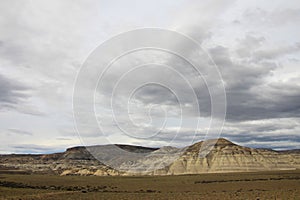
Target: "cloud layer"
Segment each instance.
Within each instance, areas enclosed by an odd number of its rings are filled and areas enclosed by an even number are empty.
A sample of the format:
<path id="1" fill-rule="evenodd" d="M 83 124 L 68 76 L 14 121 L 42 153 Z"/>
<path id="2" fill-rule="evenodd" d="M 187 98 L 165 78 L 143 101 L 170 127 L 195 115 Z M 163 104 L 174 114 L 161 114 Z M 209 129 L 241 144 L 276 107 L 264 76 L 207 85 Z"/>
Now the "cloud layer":
<path id="1" fill-rule="evenodd" d="M 169 145 L 184 146 L 196 141 L 204 139 L 208 129 L 217 132 L 217 126 L 208 127 L 213 112 L 210 91 L 216 96 L 220 95 L 220 82 L 212 69 L 213 64 L 217 65 L 225 87 L 227 108 L 226 121 L 221 136 L 243 145 L 280 149 L 297 148 L 300 144 L 299 132 L 300 114 L 300 42 L 299 38 L 300 32 L 300 3 L 277 0 L 271 2 L 235 1 L 178 1 L 134 1 L 125 3 L 121 1 L 56 1 L 46 2 L 33 0 L 24 2 L 14 1 L 1 1 L 0 6 L 0 119 L 0 134 L 3 144 L 0 153 L 19 152 L 49 152 L 80 144 L 74 123 L 72 105 L 72 93 L 77 74 L 81 65 L 97 46 L 117 34 L 137 28 L 156 27 L 174 30 L 191 37 L 200 44 L 207 54 L 196 54 L 189 45 L 168 38 L 163 42 L 174 46 L 198 62 L 203 77 L 199 77 L 191 65 L 184 59 L 164 51 L 150 50 L 142 50 L 129 54 L 115 62 L 105 76 L 103 84 L 96 87 L 95 104 L 95 112 L 88 110 L 89 114 L 95 114 L 102 129 L 102 133 L 95 125 L 87 126 L 81 139 L 87 144 L 122 143 L 156 146 Z M 137 83 L 147 81 L 169 83 L 168 87 L 152 84 L 139 88 L 128 98 Z M 142 71 L 136 70 L 125 76 L 129 68 L 147 63 Z M 91 76 L 83 77 L 88 89 L 95 90 L 91 85 Z M 88 102 L 83 92 L 80 104 L 84 109 Z M 118 119 L 117 124 L 113 119 L 111 104 Z M 131 135 L 125 135 L 119 127 L 125 127 Z M 113 88 L 123 74 L 123 79 L 117 88 Z M 215 115 L 216 120 L 221 124 L 222 120 L 221 115 Z M 109 94 L 116 89 L 112 103 Z M 181 125 L 181 110 L 184 114 L 184 123 Z M 81 117 L 88 122 L 89 118 L 82 113 Z M 98 68 L 89 71 L 92 75 Z M 201 123 L 197 127 L 197 119 Z M 190 92 L 195 91 L 195 95 Z"/>

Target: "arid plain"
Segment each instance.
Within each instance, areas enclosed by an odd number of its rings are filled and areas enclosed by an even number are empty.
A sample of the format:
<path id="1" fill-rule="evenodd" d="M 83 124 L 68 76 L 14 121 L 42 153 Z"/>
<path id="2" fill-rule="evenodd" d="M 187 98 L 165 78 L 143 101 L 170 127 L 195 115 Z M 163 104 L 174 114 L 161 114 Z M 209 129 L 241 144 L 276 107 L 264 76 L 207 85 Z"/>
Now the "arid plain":
<path id="1" fill-rule="evenodd" d="M 36 199 L 52 200 L 57 199 L 256 199 L 280 199 L 284 200 L 291 199 L 300 199 L 300 170 L 292 171 L 253 172 L 241 173 L 204 174 L 194 175 L 162 176 L 128 176 L 124 177 L 116 176 L 68 176 L 46 175 L 35 175 L 3 174 L 0 175 L 0 199 L 21 199 L 23 200 Z"/>

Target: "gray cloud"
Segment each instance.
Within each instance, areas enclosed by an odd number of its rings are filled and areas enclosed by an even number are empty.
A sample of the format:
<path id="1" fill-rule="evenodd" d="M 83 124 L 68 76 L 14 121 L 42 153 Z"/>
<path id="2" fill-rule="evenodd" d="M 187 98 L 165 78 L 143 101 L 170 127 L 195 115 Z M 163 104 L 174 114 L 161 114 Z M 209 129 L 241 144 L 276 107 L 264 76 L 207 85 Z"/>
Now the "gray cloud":
<path id="1" fill-rule="evenodd" d="M 266 50 L 259 50 L 253 53 L 253 55 L 254 59 L 259 61 L 262 60 L 273 60 L 284 56 L 287 55 L 299 52 L 300 50 L 300 43 L 296 43 L 295 45 L 290 46 L 286 46 L 278 48 Z"/>
<path id="2" fill-rule="evenodd" d="M 274 27 L 279 26 L 286 24 L 294 24 L 300 21 L 300 9 L 298 8 L 279 9 L 271 11 L 268 11 L 264 9 L 258 8 L 255 9 L 250 9 L 245 12 L 244 11 L 243 18 L 249 23 L 255 23 L 260 25 L 261 26 L 270 26 Z"/>
<path id="3" fill-rule="evenodd" d="M 166 28 L 184 33 L 196 40 L 206 49 L 220 69 L 227 93 L 227 123 L 224 129 L 223 136 L 242 144 L 279 148 L 291 148 L 299 144 L 299 132 L 297 128 L 300 115 L 300 76 L 298 67 L 299 49 L 299 3 L 283 1 L 266 2 L 238 1 L 204 1 L 200 3 L 196 1 L 175 3 L 171 0 L 162 2 L 145 1 L 137 5 L 122 2 L 94 1 L 85 2 L 57 1 L 46 2 L 38 1 L 19 2 L 15 1 L 2 1 L 0 8 L 1 12 L 0 21 L 0 107 L 3 133 L 9 129 L 12 134 L 26 135 L 27 141 L 18 145 L 11 139 L 6 143 L 19 152 L 26 152 L 32 149 L 39 151 L 47 151 L 51 148 L 56 149 L 55 143 L 68 144 L 69 138 L 75 135 L 72 112 L 72 94 L 74 80 L 82 62 L 97 45 L 116 34 L 130 29 L 151 26 Z M 96 114 L 105 130 L 104 135 L 118 142 L 157 146 L 168 144 L 179 126 L 180 110 L 177 97 L 167 89 L 156 85 L 150 85 L 137 90 L 132 101 L 128 101 L 128 97 L 135 84 L 146 80 L 167 83 L 180 99 L 186 122 L 182 127 L 174 144 L 179 145 L 189 144 L 193 138 L 195 129 L 193 121 L 198 115 L 196 108 L 200 108 L 201 117 L 208 121 L 212 113 L 210 94 L 206 83 L 210 85 L 218 99 L 220 83 L 212 69 L 212 64 L 205 54 L 197 55 L 189 45 L 171 40 L 165 40 L 196 60 L 198 58 L 203 77 L 199 77 L 191 65 L 182 59 L 166 52 L 148 51 L 138 51 L 121 59 L 113 66 L 115 70 L 109 71 L 102 86 L 96 92 Z M 167 65 L 176 70 L 187 79 L 191 87 L 178 74 L 162 67 L 158 67 L 154 70 L 137 71 L 124 79 L 116 90 L 113 105 L 120 124 L 133 134 L 146 136 L 158 129 L 166 112 L 169 118 L 168 127 L 150 141 L 136 138 L 125 137 L 112 119 L 110 95 L 116 82 L 131 66 L 147 63 L 154 62 Z M 89 118 L 85 112 L 82 117 L 87 124 L 84 134 L 92 143 L 105 141 L 93 139 L 101 134 L 95 125 L 89 126 Z M 30 145 L 35 138 L 21 128 L 25 125 L 36 128 L 35 132 L 36 141 L 49 142 L 49 148 Z M 199 139 L 203 138 L 208 128 L 206 123 L 199 128 Z M 86 97 L 83 92 L 80 100 L 82 107 L 86 107 Z M 90 76 L 83 77 L 87 86 L 91 86 Z M 129 113 L 136 124 L 127 119 Z M 90 75 L 94 74 L 97 69 L 90 69 Z M 196 92 L 196 97 L 192 95 L 190 88 Z M 36 116 L 24 117 L 24 113 Z M 128 102 L 131 111 L 127 113 Z M 54 138 L 54 142 L 50 142 L 49 138 Z M 94 115 L 93 109 L 88 114 Z M 157 11 L 158 2 L 161 9 Z M 88 89 L 94 90 L 94 85 Z"/>
<path id="4" fill-rule="evenodd" d="M 299 112 L 300 87 L 295 80 L 290 79 L 285 82 L 267 81 L 273 74 L 274 70 L 279 69 L 278 61 L 271 60 L 286 55 L 292 55 L 298 50 L 297 46 L 284 47 L 280 50 L 269 51 L 275 53 L 268 56 L 268 61 L 263 60 L 254 53 L 261 45 L 253 45 L 252 48 L 250 44 L 259 44 L 266 40 L 261 37 L 255 37 L 247 35 L 240 43 L 237 50 L 246 49 L 250 45 L 247 52 L 242 53 L 242 55 L 236 56 L 236 51 L 222 46 L 217 46 L 210 49 L 210 54 L 220 70 L 226 87 L 227 97 L 227 119 L 237 121 L 254 120 L 272 118 L 300 117 Z M 202 116 L 210 116 L 211 112 L 210 108 L 211 106 L 209 92 L 204 82 L 198 79 L 194 79 L 195 72 L 193 73 L 185 70 L 191 67 L 184 62 L 180 62 L 178 58 L 169 58 L 167 64 L 177 70 L 187 78 L 191 83 L 194 91 L 196 92 Z M 171 106 L 178 107 L 177 99 L 173 96 L 169 96 L 168 91 L 158 87 L 146 87 L 136 96 L 143 104 L 155 104 Z M 185 105 L 191 105 L 191 97 L 183 90 L 178 90 L 177 95 L 181 97 L 181 103 Z M 149 79 L 150 76 L 156 80 L 165 79 L 157 73 L 146 73 L 138 75 L 140 79 Z M 209 73 L 209 64 L 201 68 L 206 74 L 206 79 L 211 85 L 214 81 L 214 76 Z M 173 88 L 183 88 L 184 81 L 174 81 L 171 75 L 168 80 L 171 84 Z M 113 86 L 114 83 L 112 78 L 108 78 L 104 83 Z M 121 91 L 124 91 L 125 96 L 129 93 L 126 89 L 129 85 L 124 84 Z M 196 112 L 189 111 L 191 116 Z M 163 68 L 160 73 L 163 74 Z M 295 79 L 299 80 L 300 76 Z M 125 105 L 121 102 L 120 105 Z M 156 60 L 159 60 L 156 56 Z"/>
<path id="5" fill-rule="evenodd" d="M 9 128 L 11 129 L 8 129 L 8 131 L 14 133 L 14 134 L 23 135 L 31 136 L 34 135 L 30 132 L 26 131 L 13 128 Z"/>
<path id="6" fill-rule="evenodd" d="M 0 109 L 7 109 L 14 108 L 16 104 L 20 104 L 24 102 L 28 98 L 28 94 L 26 94 L 26 90 L 27 92 L 30 88 L 25 86 L 19 82 L 13 79 L 10 79 L 1 74 L 0 75 L 0 94 L 1 92 L 0 101 Z"/>
<path id="7" fill-rule="evenodd" d="M 279 119 L 272 119 L 251 121 L 239 122 L 227 122 L 224 127 L 221 136 L 230 140 L 240 145 L 256 148 L 271 148 L 277 150 L 291 149 L 295 149 L 299 148 L 300 143 L 299 130 L 300 132 L 299 125 L 300 124 L 299 119 L 295 118 L 283 118 Z M 157 135 L 146 140 L 140 140 L 134 144 L 153 144 L 170 145 L 179 147 L 183 147 L 204 139 L 206 134 L 207 128 L 201 128 L 195 133 L 196 129 L 186 127 L 181 127 L 181 128 L 177 135 L 177 128 L 167 128 L 163 130 Z M 214 127 L 211 128 L 214 130 Z"/>
<path id="8" fill-rule="evenodd" d="M 279 68 L 278 61 L 274 58 L 290 54 L 292 55 L 299 50 L 297 45 L 288 48 L 286 47 L 270 51 L 269 56 L 258 56 L 252 52 L 253 49 L 259 48 L 260 45 L 249 46 L 247 54 L 244 50 L 241 57 L 236 57 L 228 48 L 220 46 L 213 48 L 210 52 L 214 60 L 220 69 L 226 85 L 227 97 L 227 103 L 228 107 L 227 112 L 227 119 L 240 121 L 249 120 L 253 120 L 270 118 L 293 117 L 300 117 L 299 113 L 300 101 L 300 85 L 295 81 L 300 79 L 300 75 L 295 78 L 286 80 L 285 82 L 277 81 L 267 81 L 273 76 L 273 72 Z M 250 43 L 257 43 L 259 44 L 265 40 L 261 37 L 257 38 L 246 36 L 246 38 L 240 41 L 239 50 L 247 48 Z M 262 61 L 262 57 L 270 59 L 270 62 Z"/>
<path id="9" fill-rule="evenodd" d="M 12 148 L 14 153 L 33 153 L 37 154 L 42 153 L 53 153 L 62 152 L 66 149 L 63 147 L 57 147 L 41 145 L 31 144 L 19 144 L 17 145 L 13 145 Z"/>

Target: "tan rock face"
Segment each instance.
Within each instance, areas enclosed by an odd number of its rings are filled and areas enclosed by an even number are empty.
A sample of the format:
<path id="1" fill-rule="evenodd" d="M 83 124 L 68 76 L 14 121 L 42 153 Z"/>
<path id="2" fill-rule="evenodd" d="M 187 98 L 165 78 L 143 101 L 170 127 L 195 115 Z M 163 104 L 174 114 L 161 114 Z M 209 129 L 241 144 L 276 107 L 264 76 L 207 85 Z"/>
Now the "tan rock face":
<path id="1" fill-rule="evenodd" d="M 230 172 L 251 171 L 284 170 L 300 168 L 300 150 L 282 151 L 276 151 L 264 149 L 256 149 L 240 146 L 224 139 L 219 139 L 216 141 L 211 141 L 213 145 L 208 154 L 202 157 L 200 152 L 203 148 L 203 142 L 199 142 L 185 148 L 181 149 L 170 147 L 165 147 L 157 149 L 124 145 L 119 146 L 131 152 L 148 152 L 147 156 L 141 157 L 137 157 L 134 162 L 129 162 L 123 157 L 117 158 L 120 169 L 129 169 L 131 168 L 140 169 L 139 174 L 152 175 L 169 175 Z M 51 173 L 63 175 L 99 176 L 136 175 L 133 171 L 123 171 L 117 170 L 103 164 L 94 158 L 85 147 L 76 147 L 68 149 L 65 153 L 60 153 L 44 155 L 0 155 L 0 169 L 25 171 L 29 173 Z M 99 146 L 100 151 L 110 146 Z"/>
<path id="2" fill-rule="evenodd" d="M 206 157 L 202 158 L 198 156 L 202 143 L 197 143 L 189 147 L 183 156 L 182 156 L 177 160 L 169 167 L 168 174 L 186 174 L 209 173 L 227 172 L 250 171 L 282 170 L 300 168 L 300 154 L 296 152 L 278 152 L 270 150 L 248 148 L 237 145 L 223 139 L 220 139 L 216 144 L 211 151 Z"/>

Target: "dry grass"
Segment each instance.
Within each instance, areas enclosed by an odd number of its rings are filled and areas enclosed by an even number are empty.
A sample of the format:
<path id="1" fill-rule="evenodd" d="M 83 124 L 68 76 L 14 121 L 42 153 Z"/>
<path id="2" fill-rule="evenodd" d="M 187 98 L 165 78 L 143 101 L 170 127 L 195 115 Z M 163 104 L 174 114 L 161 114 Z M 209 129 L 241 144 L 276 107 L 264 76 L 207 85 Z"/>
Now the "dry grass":
<path id="1" fill-rule="evenodd" d="M 194 175 L 171 176 L 117 177 L 93 177 L 65 176 L 63 177 L 51 175 L 26 175 L 0 174 L 0 199 L 41 199 L 45 200 L 60 199 L 278 199 L 300 199 L 300 170 L 297 171 L 264 172 L 246 173 L 210 174 Z"/>

